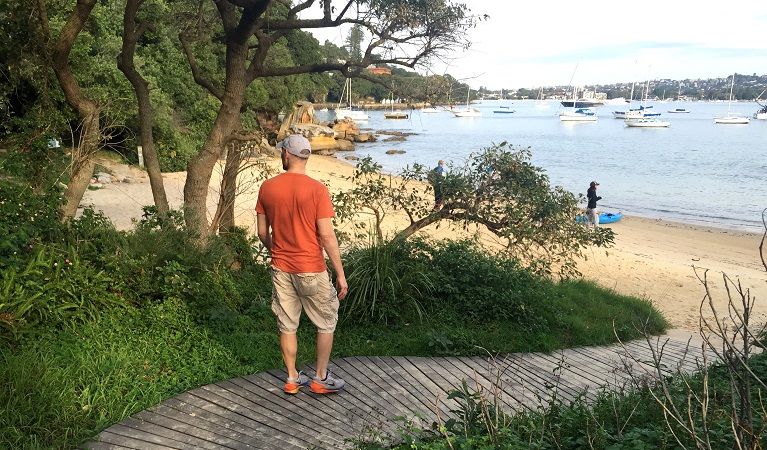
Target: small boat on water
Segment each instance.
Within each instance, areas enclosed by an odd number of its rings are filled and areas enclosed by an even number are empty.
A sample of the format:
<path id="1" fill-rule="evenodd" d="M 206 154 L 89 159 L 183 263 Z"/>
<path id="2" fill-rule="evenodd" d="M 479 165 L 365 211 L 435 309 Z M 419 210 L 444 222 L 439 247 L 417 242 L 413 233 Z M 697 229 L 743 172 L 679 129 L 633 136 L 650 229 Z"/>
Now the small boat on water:
<path id="1" fill-rule="evenodd" d="M 482 113 L 477 108 L 471 107 L 472 108 L 460 109 L 455 109 L 451 110 L 455 117 L 459 118 L 470 117 L 481 117 Z"/>
<path id="2" fill-rule="evenodd" d="M 508 106 L 500 106 L 499 109 L 494 110 L 493 112 L 495 113 L 502 114 L 506 114 L 515 113 L 515 110 L 511 108 Z"/>
<path id="3" fill-rule="evenodd" d="M 565 107 L 586 108 L 604 106 L 604 103 L 594 99 L 580 98 L 576 100 L 565 100 L 561 101 L 561 105 Z"/>
<path id="4" fill-rule="evenodd" d="M 397 112 L 391 111 L 393 112 L 385 112 L 383 116 L 387 119 L 408 119 L 409 115 L 407 113 L 401 112 Z"/>
<path id="5" fill-rule="evenodd" d="M 429 107 L 427 108 L 423 108 L 420 110 L 422 114 L 423 113 L 430 113 L 428 114 L 435 113 L 439 113 L 443 111 L 443 110 L 433 107 Z"/>
<path id="6" fill-rule="evenodd" d="M 392 91 L 390 102 L 391 106 L 391 110 L 387 112 L 384 112 L 384 119 L 407 119 L 410 117 L 407 113 L 400 111 L 395 111 L 394 108 L 395 101 L 393 92 Z"/>
<path id="7" fill-rule="evenodd" d="M 677 107 L 674 109 L 666 111 L 669 113 L 690 113 L 690 110 L 684 109 L 686 108 L 681 108 L 678 106 L 679 102 L 681 99 L 681 83 L 680 81 L 679 92 L 677 98 Z"/>
<path id="8" fill-rule="evenodd" d="M 624 121 L 627 127 L 650 128 L 666 128 L 670 126 L 670 122 L 661 120 L 657 118 L 651 117 L 642 117 L 640 118 L 629 118 Z"/>
<path id="9" fill-rule="evenodd" d="M 732 75 L 731 90 L 728 105 L 728 111 L 726 116 L 714 117 L 714 122 L 717 124 L 746 124 L 750 123 L 750 118 L 745 116 L 738 115 L 730 112 L 734 85 L 734 81 L 735 75 Z"/>
<path id="10" fill-rule="evenodd" d="M 454 115 L 454 116 L 458 118 L 471 117 L 481 117 L 482 113 L 478 109 L 473 107 L 469 107 L 470 89 L 468 89 L 467 94 L 466 107 L 462 109 L 455 108 L 450 110 Z"/>
<path id="11" fill-rule="evenodd" d="M 597 116 L 593 110 L 586 108 L 580 108 L 572 110 L 559 112 L 559 118 L 561 122 L 594 122 L 597 120 Z"/>
<path id="12" fill-rule="evenodd" d="M 342 101 L 345 93 L 347 94 L 348 103 L 343 106 L 341 102 L 334 110 L 337 119 L 349 118 L 356 122 L 364 122 L 369 120 L 367 112 L 352 105 L 352 95 L 351 78 L 347 78 L 344 87 L 340 100 Z"/>

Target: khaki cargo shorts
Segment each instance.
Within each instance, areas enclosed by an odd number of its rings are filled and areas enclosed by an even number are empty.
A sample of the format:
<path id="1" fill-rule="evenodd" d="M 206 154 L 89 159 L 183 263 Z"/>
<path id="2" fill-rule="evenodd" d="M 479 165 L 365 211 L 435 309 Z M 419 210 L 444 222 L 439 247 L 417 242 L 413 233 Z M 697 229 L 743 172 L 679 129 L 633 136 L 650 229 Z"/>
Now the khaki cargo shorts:
<path id="1" fill-rule="evenodd" d="M 293 274 L 284 272 L 272 265 L 272 280 L 273 284 L 272 305 L 272 310 L 276 315 L 280 332 L 292 334 L 297 331 L 302 308 L 320 333 L 334 333 L 338 318 L 339 301 L 336 290 L 332 283 L 330 272 Z"/>

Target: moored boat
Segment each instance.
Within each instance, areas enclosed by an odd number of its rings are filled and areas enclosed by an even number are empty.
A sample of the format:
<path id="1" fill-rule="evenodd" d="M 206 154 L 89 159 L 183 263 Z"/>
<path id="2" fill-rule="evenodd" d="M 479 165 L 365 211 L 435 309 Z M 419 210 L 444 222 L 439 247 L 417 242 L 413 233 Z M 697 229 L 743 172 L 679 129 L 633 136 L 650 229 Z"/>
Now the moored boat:
<path id="1" fill-rule="evenodd" d="M 666 128 L 670 126 L 670 122 L 661 120 L 656 118 L 640 117 L 642 118 L 629 118 L 624 121 L 627 127 L 650 128 Z"/>
<path id="2" fill-rule="evenodd" d="M 565 122 L 593 122 L 597 120 L 597 116 L 594 111 L 587 108 L 579 108 L 577 109 L 568 111 L 564 111 L 559 114 L 560 121 Z"/>
<path id="3" fill-rule="evenodd" d="M 595 107 L 604 106 L 604 103 L 594 99 L 580 98 L 576 100 L 565 100 L 561 101 L 561 105 L 565 107 L 584 108 L 588 108 Z"/>

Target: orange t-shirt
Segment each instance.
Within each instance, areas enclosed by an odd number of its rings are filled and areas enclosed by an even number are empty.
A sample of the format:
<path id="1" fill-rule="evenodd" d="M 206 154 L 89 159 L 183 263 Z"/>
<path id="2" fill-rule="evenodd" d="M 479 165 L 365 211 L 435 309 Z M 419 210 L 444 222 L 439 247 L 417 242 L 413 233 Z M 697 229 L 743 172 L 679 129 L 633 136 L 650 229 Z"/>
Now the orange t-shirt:
<path id="1" fill-rule="evenodd" d="M 256 210 L 257 214 L 265 214 L 271 226 L 272 234 L 272 247 L 271 252 L 272 264 L 286 273 L 318 273 L 327 270 L 326 264 L 316 223 L 317 219 L 334 217 L 334 211 L 327 188 L 321 183 L 303 174 L 283 173 L 264 182 L 260 187 Z"/>

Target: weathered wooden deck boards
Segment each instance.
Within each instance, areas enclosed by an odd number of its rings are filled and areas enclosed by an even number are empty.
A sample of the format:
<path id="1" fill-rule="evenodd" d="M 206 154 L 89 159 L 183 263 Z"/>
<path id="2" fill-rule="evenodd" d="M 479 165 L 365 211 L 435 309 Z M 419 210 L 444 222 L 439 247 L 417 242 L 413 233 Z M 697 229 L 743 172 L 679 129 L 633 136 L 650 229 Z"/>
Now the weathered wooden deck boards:
<path id="1" fill-rule="evenodd" d="M 562 350 L 549 354 L 538 353 L 514 354 L 496 358 L 464 357 L 427 358 L 419 357 L 349 357 L 331 361 L 332 370 L 347 381 L 346 391 L 336 395 L 315 395 L 306 390 L 294 396 L 282 393 L 285 373 L 276 370 L 207 385 L 172 398 L 109 427 L 84 447 L 92 449 L 329 449 L 351 448 L 348 438 L 369 437 L 375 432 L 392 433 L 403 423 L 394 420 L 401 415 L 412 420 L 417 412 L 423 414 L 426 426 L 437 420 L 437 404 L 441 420 L 445 420 L 459 403 L 446 397 L 465 380 L 473 392 L 479 386 L 487 396 L 494 393 L 509 411 L 525 407 L 534 408 L 549 400 L 553 392 L 565 403 L 584 393 L 586 399 L 593 399 L 601 388 L 621 387 L 633 383 L 630 374 L 643 375 L 653 361 L 652 349 L 645 340 L 628 342 L 625 347 L 617 345 Z M 679 369 L 688 372 L 696 370 L 702 353 L 700 344 L 688 344 L 689 335 L 676 333 L 652 340 L 656 353 L 663 349 L 663 364 L 669 372 Z"/>

